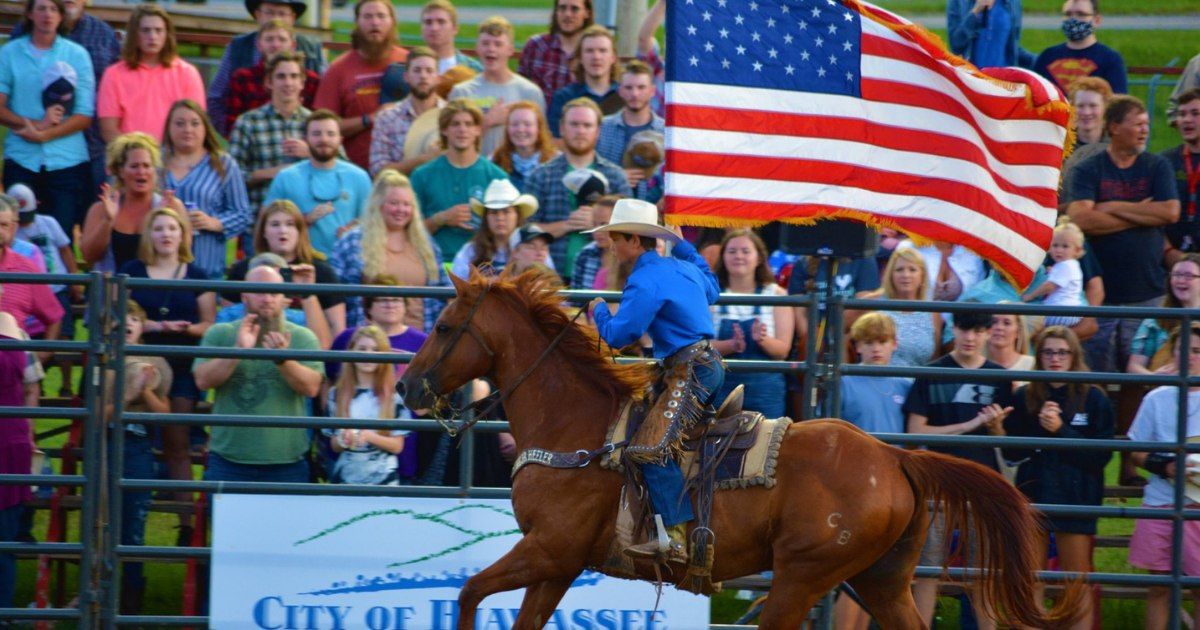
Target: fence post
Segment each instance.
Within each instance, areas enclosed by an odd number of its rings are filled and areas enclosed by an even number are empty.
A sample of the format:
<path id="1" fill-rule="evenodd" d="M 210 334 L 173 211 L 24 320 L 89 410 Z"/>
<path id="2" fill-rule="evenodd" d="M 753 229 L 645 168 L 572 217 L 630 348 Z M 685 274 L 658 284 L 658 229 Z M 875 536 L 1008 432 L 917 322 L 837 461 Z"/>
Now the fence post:
<path id="1" fill-rule="evenodd" d="M 107 357 L 106 340 L 102 334 L 106 304 L 106 279 L 100 272 L 91 272 L 87 286 L 87 305 L 85 317 L 89 346 L 84 366 L 83 385 L 85 403 L 88 413 L 84 421 L 84 447 L 83 464 L 84 480 L 80 520 L 80 540 L 83 547 L 81 559 L 79 603 L 81 616 L 80 628 L 110 627 L 113 612 L 108 606 L 106 591 L 112 587 L 111 549 L 106 545 L 107 516 L 105 506 L 105 436 L 102 398 L 105 362 Z"/>
<path id="2" fill-rule="evenodd" d="M 105 311 L 111 315 L 111 324 L 106 330 L 110 337 L 109 346 L 111 369 L 112 386 L 105 389 L 111 399 L 112 411 L 105 424 L 109 438 L 108 443 L 109 473 L 106 478 L 108 494 L 109 526 L 107 530 L 107 551 L 112 567 L 107 603 L 110 611 L 119 616 L 124 568 L 121 558 L 115 551 L 121 543 L 122 529 L 128 525 L 123 522 L 123 491 L 120 484 L 123 480 L 125 425 L 122 419 L 124 411 L 125 320 L 129 295 L 126 283 L 128 276 L 122 275 L 113 279 L 114 289 L 108 293 L 114 297 L 114 303 Z"/>

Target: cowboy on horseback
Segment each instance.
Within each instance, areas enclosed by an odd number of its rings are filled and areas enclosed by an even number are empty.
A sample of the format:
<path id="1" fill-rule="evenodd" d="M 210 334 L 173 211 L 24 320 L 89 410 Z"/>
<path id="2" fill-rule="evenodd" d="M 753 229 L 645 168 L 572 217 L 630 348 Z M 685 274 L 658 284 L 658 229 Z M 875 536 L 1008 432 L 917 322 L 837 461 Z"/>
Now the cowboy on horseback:
<path id="1" fill-rule="evenodd" d="M 696 423 L 712 404 L 726 374 L 719 354 L 708 343 L 715 335 L 709 308 L 719 295 L 718 280 L 693 245 L 668 228 L 659 225 L 657 206 L 641 200 L 623 199 L 616 203 L 609 223 L 590 232 L 608 232 L 612 239 L 611 248 L 620 263 L 633 265 L 616 314 L 611 314 L 603 298 L 593 299 L 588 308 L 600 336 L 613 348 L 625 347 L 648 332 L 654 343 L 654 355 L 671 371 L 664 390 L 638 435 L 649 434 L 650 439 L 634 439 L 625 456 L 638 464 L 655 512 L 659 515 L 670 539 L 665 559 L 656 540 L 625 548 L 626 556 L 686 562 L 686 524 L 694 518 L 690 501 L 684 492 L 684 477 L 675 456 L 684 431 Z M 659 237 L 674 244 L 670 257 L 659 256 L 655 248 Z"/>

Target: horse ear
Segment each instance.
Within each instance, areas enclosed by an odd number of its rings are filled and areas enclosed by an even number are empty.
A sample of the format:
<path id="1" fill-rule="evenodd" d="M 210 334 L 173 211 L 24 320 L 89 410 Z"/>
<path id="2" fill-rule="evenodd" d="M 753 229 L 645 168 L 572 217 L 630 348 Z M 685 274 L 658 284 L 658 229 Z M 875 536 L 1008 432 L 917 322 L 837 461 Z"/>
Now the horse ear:
<path id="1" fill-rule="evenodd" d="M 470 286 L 468 282 L 459 278 L 456 274 L 450 273 L 448 275 L 456 290 L 456 294 L 460 297 L 465 295 Z"/>

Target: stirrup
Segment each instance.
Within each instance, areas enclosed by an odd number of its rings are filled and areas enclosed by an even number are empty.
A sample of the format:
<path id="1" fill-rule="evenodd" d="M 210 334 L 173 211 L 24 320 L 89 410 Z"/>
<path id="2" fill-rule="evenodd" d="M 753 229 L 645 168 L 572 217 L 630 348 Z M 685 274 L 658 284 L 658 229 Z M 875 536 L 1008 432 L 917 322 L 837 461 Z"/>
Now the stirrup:
<path id="1" fill-rule="evenodd" d="M 686 564 L 688 560 L 687 551 L 683 543 L 673 540 L 668 536 L 667 530 L 663 524 L 661 515 L 655 514 L 654 519 L 657 532 L 657 538 L 635 545 L 631 545 L 623 550 L 624 554 L 633 559 L 650 559 L 665 563 L 678 562 Z"/>
<path id="2" fill-rule="evenodd" d="M 739 414 L 743 411 L 744 389 L 744 384 L 738 384 L 731 392 L 720 406 L 716 413 L 716 421 Z"/>

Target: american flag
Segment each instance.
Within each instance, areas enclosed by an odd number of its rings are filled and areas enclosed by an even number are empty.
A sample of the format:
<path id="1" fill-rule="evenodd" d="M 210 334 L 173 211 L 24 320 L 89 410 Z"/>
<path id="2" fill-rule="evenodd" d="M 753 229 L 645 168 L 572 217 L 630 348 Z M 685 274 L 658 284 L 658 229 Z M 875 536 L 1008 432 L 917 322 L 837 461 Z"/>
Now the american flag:
<path id="1" fill-rule="evenodd" d="M 802 224 L 818 217 L 842 216 L 898 229 L 920 240 L 943 240 L 963 245 L 995 263 L 1023 287 L 1029 283 L 1049 244 L 1055 219 L 1060 167 L 1071 113 L 1058 88 L 1031 72 L 1009 68 L 982 72 L 946 52 L 935 37 L 890 12 L 853 0 L 671 0 L 667 16 L 667 113 L 666 210 L 673 223 L 716 226 L 758 224 L 776 219 Z"/>

